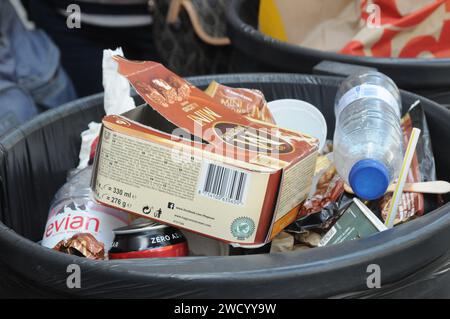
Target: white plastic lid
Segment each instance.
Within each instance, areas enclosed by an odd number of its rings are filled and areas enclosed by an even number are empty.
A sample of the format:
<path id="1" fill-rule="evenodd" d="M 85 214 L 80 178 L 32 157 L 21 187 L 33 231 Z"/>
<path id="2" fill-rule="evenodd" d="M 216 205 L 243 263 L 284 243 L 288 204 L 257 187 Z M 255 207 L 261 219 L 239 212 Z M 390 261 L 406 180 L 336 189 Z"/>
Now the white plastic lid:
<path id="1" fill-rule="evenodd" d="M 327 126 L 326 121 L 321 112 L 316 107 L 311 104 L 301 100 L 291 99 L 280 99 L 268 103 L 268 106 L 277 125 L 277 126 L 306 134 L 315 137 L 319 139 L 319 150 L 322 150 L 325 144 L 327 135 Z"/>

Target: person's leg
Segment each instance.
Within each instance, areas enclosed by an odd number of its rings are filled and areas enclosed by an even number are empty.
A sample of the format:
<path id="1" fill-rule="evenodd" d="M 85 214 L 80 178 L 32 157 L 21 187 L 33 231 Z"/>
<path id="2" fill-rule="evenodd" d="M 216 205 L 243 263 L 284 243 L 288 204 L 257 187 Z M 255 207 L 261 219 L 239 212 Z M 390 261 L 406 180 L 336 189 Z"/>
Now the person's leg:
<path id="1" fill-rule="evenodd" d="M 40 28 L 46 31 L 59 48 L 61 52 L 61 61 L 63 66 L 69 75 L 74 85 L 79 96 L 84 96 L 102 91 L 101 63 L 103 46 L 98 43 L 91 42 L 86 35 L 88 31 L 84 26 L 80 29 L 69 29 L 66 24 L 66 18 L 49 5 L 44 1 L 34 0 L 29 2 L 29 16 L 36 24 Z"/>
<path id="2" fill-rule="evenodd" d="M 80 29 L 69 29 L 66 24 L 66 18 L 44 0 L 34 0 L 30 2 L 29 9 L 30 16 L 38 26 L 45 30 L 55 42 L 60 49 L 61 53 L 62 64 L 71 78 L 79 96 L 84 96 L 102 91 L 102 55 L 104 49 L 114 49 L 120 46 L 123 48 L 125 56 L 131 59 L 140 59 L 157 60 L 156 50 L 153 43 L 151 26 L 136 27 L 128 28 L 108 28 L 82 24 Z"/>

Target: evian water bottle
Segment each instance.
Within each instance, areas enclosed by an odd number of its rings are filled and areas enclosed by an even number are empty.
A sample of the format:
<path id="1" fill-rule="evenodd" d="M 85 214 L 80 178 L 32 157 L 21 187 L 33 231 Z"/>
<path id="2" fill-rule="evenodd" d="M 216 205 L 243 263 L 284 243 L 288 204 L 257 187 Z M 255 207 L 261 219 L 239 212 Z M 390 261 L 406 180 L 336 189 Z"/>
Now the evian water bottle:
<path id="1" fill-rule="evenodd" d="M 129 215 L 119 210 L 103 206 L 97 203 L 91 199 L 91 190 L 89 186 L 92 172 L 92 167 L 88 167 L 70 176 L 68 181 L 56 194 L 51 206 L 46 226 L 44 232 L 43 239 L 41 244 L 49 248 L 54 248 L 66 244 L 73 238 L 77 238 L 79 242 L 77 246 L 84 246 L 81 248 L 75 246 L 63 251 L 73 251 L 77 250 L 79 254 L 97 259 L 103 259 L 111 247 L 114 237 L 114 229 L 129 225 Z M 97 257 L 93 250 L 85 254 L 82 250 L 91 248 L 98 252 L 103 251 Z"/>
<path id="2" fill-rule="evenodd" d="M 401 102 L 399 90 L 393 81 L 382 73 L 371 71 L 364 73 L 352 75 L 343 82 L 338 91 L 335 104 L 336 126 L 334 137 L 334 160 L 338 172 L 350 185 L 357 196 L 367 200 L 379 198 L 385 193 L 388 186 L 398 177 L 403 155 L 402 138 L 402 132 L 400 123 L 401 109 Z"/>

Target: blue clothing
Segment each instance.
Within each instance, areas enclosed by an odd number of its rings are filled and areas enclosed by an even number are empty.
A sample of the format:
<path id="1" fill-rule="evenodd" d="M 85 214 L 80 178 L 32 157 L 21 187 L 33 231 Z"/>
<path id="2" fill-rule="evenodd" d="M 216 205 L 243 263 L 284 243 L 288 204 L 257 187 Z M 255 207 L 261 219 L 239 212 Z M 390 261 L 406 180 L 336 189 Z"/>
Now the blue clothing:
<path id="1" fill-rule="evenodd" d="M 59 0 L 33 0 L 28 3 L 30 17 L 40 28 L 44 29 L 47 33 L 58 46 L 61 52 L 61 58 L 62 64 L 72 80 L 79 96 L 85 96 L 103 91 L 102 80 L 102 58 L 104 49 L 114 49 L 121 46 L 126 57 L 133 60 L 158 60 L 157 51 L 153 41 L 151 25 L 127 27 L 107 27 L 83 23 L 83 17 L 81 21 L 81 28 L 68 28 L 66 24 L 66 18 L 61 12 L 61 7 L 54 4 Z M 90 13 L 110 15 L 131 14 L 150 14 L 145 6 L 112 5 L 94 4 L 90 6 L 84 3 L 81 7 L 82 15 Z M 136 12 L 132 11 L 138 8 Z"/>
<path id="2" fill-rule="evenodd" d="M 40 30 L 30 30 L 25 27 L 11 4 L 8 0 L 0 0 L 0 137 L 20 124 L 30 119 L 41 111 L 58 106 L 76 98 L 75 92 L 71 83 L 67 76 L 60 66 L 59 62 L 60 58 L 58 50 L 45 33 Z"/>

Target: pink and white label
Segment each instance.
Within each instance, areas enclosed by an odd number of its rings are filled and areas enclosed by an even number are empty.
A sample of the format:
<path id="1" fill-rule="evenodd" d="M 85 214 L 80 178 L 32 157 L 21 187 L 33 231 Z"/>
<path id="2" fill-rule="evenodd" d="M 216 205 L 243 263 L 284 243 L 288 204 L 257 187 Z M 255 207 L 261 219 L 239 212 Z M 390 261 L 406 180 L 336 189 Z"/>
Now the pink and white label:
<path id="1" fill-rule="evenodd" d="M 100 242 L 104 244 L 106 253 L 110 249 L 114 238 L 113 230 L 120 227 L 127 226 L 129 223 L 127 214 L 114 209 L 102 206 L 92 202 L 88 202 L 87 205 L 78 205 L 74 202 L 68 202 L 64 205 L 59 205 L 51 211 L 45 228 L 42 245 L 49 248 L 53 248 L 56 244 L 62 240 L 69 239 L 76 234 L 81 233 L 90 233 Z"/>

